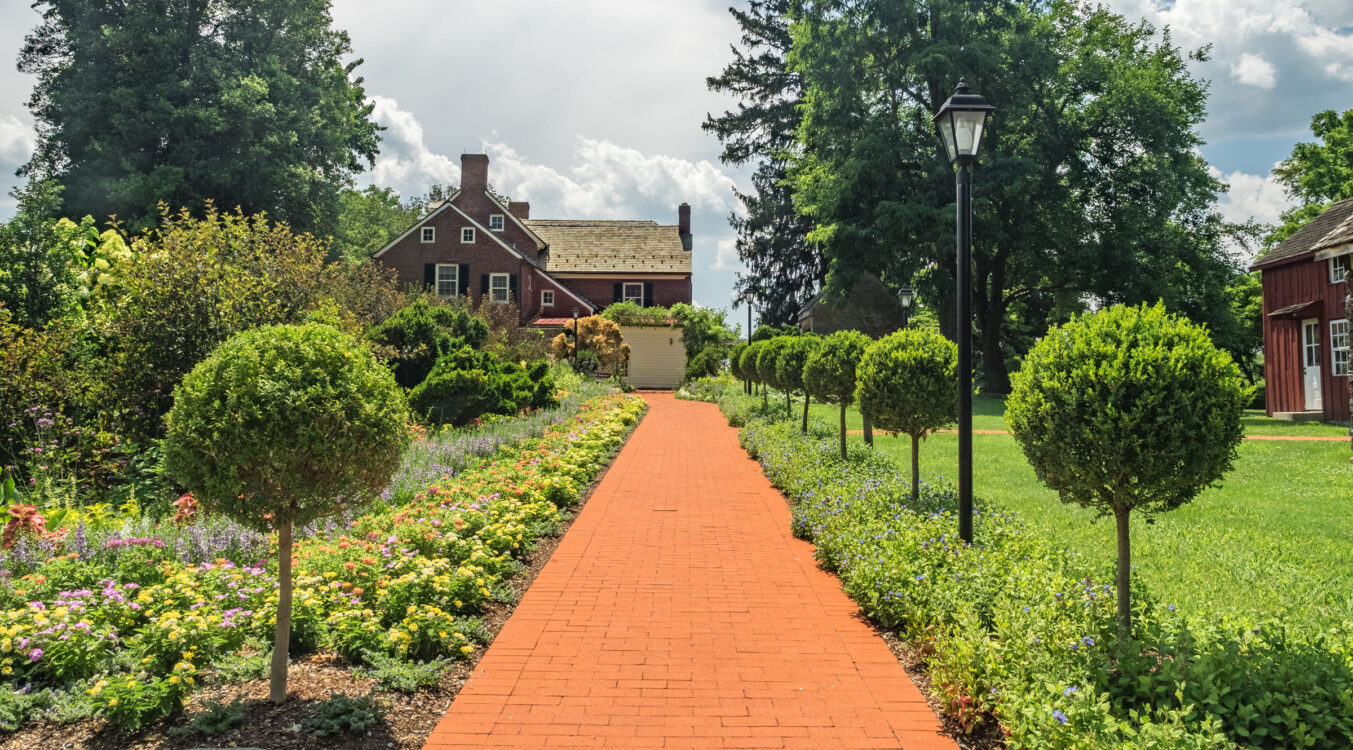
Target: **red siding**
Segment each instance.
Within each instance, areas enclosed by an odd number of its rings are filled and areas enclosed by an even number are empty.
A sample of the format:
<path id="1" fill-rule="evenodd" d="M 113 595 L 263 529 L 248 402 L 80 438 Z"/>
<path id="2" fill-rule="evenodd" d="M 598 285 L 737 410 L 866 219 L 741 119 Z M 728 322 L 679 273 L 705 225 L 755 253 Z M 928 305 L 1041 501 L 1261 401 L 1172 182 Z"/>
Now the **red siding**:
<path id="1" fill-rule="evenodd" d="M 1305 411 L 1305 404 L 1301 352 L 1301 321 L 1313 318 L 1319 318 L 1321 345 L 1321 394 L 1325 419 L 1349 421 L 1349 377 L 1332 375 L 1332 357 L 1329 321 L 1344 319 L 1345 283 L 1329 283 L 1327 261 L 1313 261 L 1311 254 L 1295 261 L 1262 270 L 1264 349 L 1268 413 Z M 1305 302 L 1316 302 L 1313 306 L 1280 318 L 1268 317 L 1275 310 Z"/>

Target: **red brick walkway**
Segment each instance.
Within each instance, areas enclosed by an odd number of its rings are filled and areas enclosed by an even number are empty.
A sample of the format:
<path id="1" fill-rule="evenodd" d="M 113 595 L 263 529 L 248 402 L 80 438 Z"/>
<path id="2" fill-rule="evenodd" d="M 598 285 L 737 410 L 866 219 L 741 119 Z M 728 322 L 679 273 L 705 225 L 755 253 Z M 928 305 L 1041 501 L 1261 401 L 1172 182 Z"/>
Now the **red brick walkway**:
<path id="1" fill-rule="evenodd" d="M 426 749 L 503 747 L 748 748 L 956 748 L 884 642 L 856 617 L 857 607 L 841 592 L 838 580 L 814 566 L 811 546 L 790 536 L 787 504 L 743 451 L 714 405 L 676 400 L 669 394 L 645 394 L 651 409 L 429 739 Z"/>

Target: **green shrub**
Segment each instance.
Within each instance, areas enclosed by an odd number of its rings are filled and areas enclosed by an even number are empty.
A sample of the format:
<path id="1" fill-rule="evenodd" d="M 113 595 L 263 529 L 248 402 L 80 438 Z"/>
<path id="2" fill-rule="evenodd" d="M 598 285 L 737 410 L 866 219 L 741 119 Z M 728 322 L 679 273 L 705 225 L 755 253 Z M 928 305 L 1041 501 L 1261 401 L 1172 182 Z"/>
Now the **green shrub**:
<path id="1" fill-rule="evenodd" d="M 203 706 L 203 710 L 194 715 L 185 727 L 171 729 L 170 734 L 199 734 L 205 736 L 216 736 L 232 730 L 245 722 L 246 707 L 242 699 L 238 696 L 226 704 L 219 699 L 206 701 Z"/>
<path id="2" fill-rule="evenodd" d="M 490 353 L 463 347 L 441 357 L 423 382 L 409 393 L 410 406 L 431 424 L 444 425 L 463 425 L 485 414 L 513 415 L 524 409 L 542 408 L 554 405 L 555 384 L 547 363 L 538 362 L 526 368 L 511 362 L 502 362 Z"/>
<path id="3" fill-rule="evenodd" d="M 1214 346 L 1204 328 L 1169 313 L 1159 304 L 1153 307 L 1114 307 L 1077 318 L 1052 330 L 1031 349 L 1013 380 L 1005 417 L 1040 480 L 1059 493 L 1061 501 L 1088 507 L 1115 518 L 1118 534 L 1118 619 L 1125 640 L 1131 628 L 1129 515 L 1135 510 L 1149 514 L 1168 511 L 1188 502 L 1232 468 L 1243 433 L 1240 418 L 1252 394 L 1229 355 Z"/>
<path id="4" fill-rule="evenodd" d="M 588 350 L 583 350 L 575 353 L 572 359 L 568 360 L 574 371 L 581 375 L 594 377 L 600 369 L 600 361 L 598 356 L 595 352 Z"/>
<path id="5" fill-rule="evenodd" d="M 373 695 L 362 696 L 354 698 L 341 694 L 337 694 L 327 700 L 316 703 L 312 710 L 312 714 L 302 722 L 303 728 L 319 737 L 327 737 L 342 734 L 364 735 L 383 721 L 383 708 Z"/>
<path id="6" fill-rule="evenodd" d="M 683 377 L 683 382 L 687 382 L 704 377 L 714 377 L 724 370 L 728 350 L 722 344 L 714 344 L 707 347 L 687 362 Z"/>
<path id="7" fill-rule="evenodd" d="M 856 391 L 856 369 L 870 341 L 869 337 L 857 331 L 839 331 L 822 338 L 821 344 L 805 361 L 803 380 L 808 396 L 821 402 L 837 404 L 840 410 L 840 455 L 844 458 L 847 454 L 846 425 L 846 409 L 854 402 Z"/>
<path id="8" fill-rule="evenodd" d="M 780 350 L 776 362 L 776 380 L 779 387 L 789 392 L 803 392 L 805 396 L 801 430 L 806 434 L 808 425 L 809 407 L 812 399 L 806 393 L 803 376 L 807 360 L 821 345 L 822 339 L 815 336 L 796 336 L 787 338 Z"/>
<path id="9" fill-rule="evenodd" d="M 782 387 L 779 381 L 777 368 L 781 351 L 794 337 L 780 336 L 761 342 L 756 355 L 755 366 L 759 381 L 764 385 L 784 391 L 786 399 L 786 416 L 788 417 L 792 408 L 790 391 Z"/>
<path id="10" fill-rule="evenodd" d="M 867 348 L 856 370 L 857 383 L 856 398 L 874 426 L 897 433 L 907 434 L 911 439 L 911 469 L 913 500 L 919 499 L 919 447 L 921 439 L 954 422 L 957 397 L 957 347 L 937 333 L 904 328 L 878 340 Z"/>
<path id="11" fill-rule="evenodd" d="M 408 409 L 392 375 L 358 341 L 328 326 L 309 325 L 263 327 L 234 336 L 191 371 L 176 391 L 174 407 L 167 420 L 166 464 L 173 477 L 192 492 L 204 509 L 221 513 L 261 532 L 276 527 L 279 538 L 279 597 L 272 674 L 272 700 L 284 702 L 291 610 L 291 548 L 293 527 L 358 509 L 387 485 L 409 440 Z"/>
<path id="12" fill-rule="evenodd" d="M 750 344 L 743 342 L 738 342 L 729 349 L 728 356 L 728 372 L 735 378 L 742 381 L 749 381 L 750 379 L 743 370 L 742 365 L 742 356 Z"/>
<path id="13" fill-rule="evenodd" d="M 413 388 L 423 381 L 441 356 L 467 346 L 477 350 L 484 348 L 489 334 L 489 327 L 484 321 L 459 308 L 418 297 L 387 319 L 372 327 L 368 334 L 369 339 L 384 349 L 383 353 L 390 357 L 397 382 L 404 388 Z"/>
<path id="14" fill-rule="evenodd" d="M 385 689 L 410 694 L 438 684 L 445 673 L 455 663 L 450 659 L 436 659 L 424 662 L 407 660 L 375 652 L 367 652 L 362 659 L 370 666 L 358 670 L 358 673 L 373 679 Z"/>

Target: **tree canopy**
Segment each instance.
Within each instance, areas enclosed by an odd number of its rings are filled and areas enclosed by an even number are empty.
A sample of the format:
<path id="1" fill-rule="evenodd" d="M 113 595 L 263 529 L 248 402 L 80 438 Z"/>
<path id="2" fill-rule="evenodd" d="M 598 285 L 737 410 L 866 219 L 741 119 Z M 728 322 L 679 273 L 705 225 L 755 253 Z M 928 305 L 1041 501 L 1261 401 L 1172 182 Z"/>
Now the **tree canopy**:
<path id="1" fill-rule="evenodd" d="M 1332 202 L 1353 198 L 1353 109 L 1349 109 L 1341 115 L 1332 110 L 1321 111 L 1312 118 L 1311 130 L 1319 143 L 1302 142 L 1295 145 L 1289 158 L 1280 163 L 1274 172 L 1279 181 L 1299 204 L 1282 215 L 1283 223 L 1268 236 L 1270 246 L 1284 239 L 1322 212 Z"/>
<path id="2" fill-rule="evenodd" d="M 39 145 L 24 171 L 33 178 L 51 178 L 63 186 L 64 215 L 91 215 L 101 221 L 114 214 L 133 230 L 151 226 L 160 216 L 157 203 L 200 211 L 206 200 L 249 214 L 264 212 L 302 232 L 332 233 L 340 190 L 377 154 L 378 135 L 360 78 L 351 75 L 361 60 L 351 60 L 349 35 L 332 27 L 328 0 L 227 0 L 175 3 L 90 3 L 79 0 L 37 0 L 42 22 L 27 35 L 18 62 L 20 71 L 38 77 L 28 105 L 38 124 Z"/>

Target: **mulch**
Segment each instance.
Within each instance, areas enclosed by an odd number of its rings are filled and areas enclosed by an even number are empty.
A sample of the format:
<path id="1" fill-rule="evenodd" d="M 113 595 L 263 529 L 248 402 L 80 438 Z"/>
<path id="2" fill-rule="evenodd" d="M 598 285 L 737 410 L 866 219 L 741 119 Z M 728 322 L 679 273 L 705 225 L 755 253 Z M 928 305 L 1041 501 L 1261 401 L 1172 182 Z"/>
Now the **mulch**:
<path id="1" fill-rule="evenodd" d="M 268 679 L 204 687 L 186 700 L 183 713 L 171 720 L 128 733 L 99 718 L 63 724 L 47 721 L 34 722 L 0 740 L 0 750 L 187 750 L 193 748 L 260 748 L 271 750 L 420 750 L 488 647 L 477 649 L 468 659 L 457 663 L 444 674 L 438 686 L 407 695 L 387 690 L 376 693 L 384 707 L 384 720 L 364 736 L 341 735 L 321 738 L 301 729 L 302 720 L 310 716 L 315 705 L 337 694 L 361 697 L 378 688 L 374 680 L 358 676 L 339 657 L 324 652 L 294 659 L 287 674 L 288 701 L 280 706 L 270 703 Z M 558 535 L 539 539 L 537 548 L 526 558 L 524 571 L 510 582 L 516 593 L 512 604 L 491 602 L 480 615 L 488 631 L 496 637 L 529 587 L 614 462 L 614 455 L 572 508 L 567 509 Z M 168 729 L 184 726 L 211 701 L 229 702 L 240 696 L 247 707 L 243 724 L 230 731 L 209 737 L 198 734 L 169 734 Z"/>

